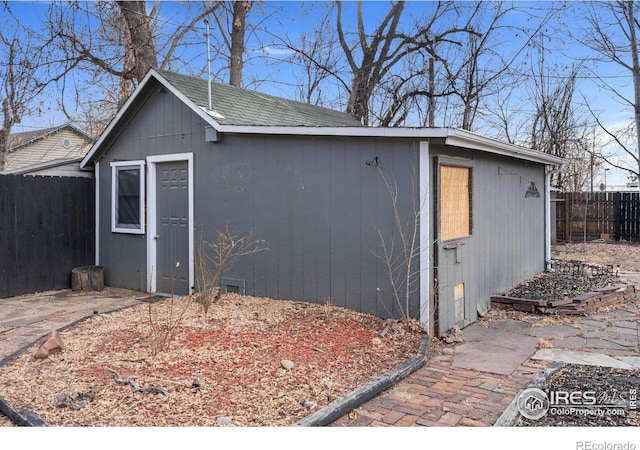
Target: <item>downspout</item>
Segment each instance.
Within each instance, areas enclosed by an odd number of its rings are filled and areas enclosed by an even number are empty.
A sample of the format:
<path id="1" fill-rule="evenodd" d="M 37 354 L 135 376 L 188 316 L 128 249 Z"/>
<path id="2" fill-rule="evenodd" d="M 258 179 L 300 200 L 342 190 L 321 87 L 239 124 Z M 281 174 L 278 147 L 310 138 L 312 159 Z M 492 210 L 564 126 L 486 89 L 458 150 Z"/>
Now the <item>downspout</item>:
<path id="1" fill-rule="evenodd" d="M 545 271 L 549 272 L 553 270 L 552 265 L 553 262 L 551 258 L 551 203 L 550 198 L 551 188 L 550 184 L 552 175 L 561 172 L 564 168 L 564 163 L 555 169 L 545 172 Z"/>

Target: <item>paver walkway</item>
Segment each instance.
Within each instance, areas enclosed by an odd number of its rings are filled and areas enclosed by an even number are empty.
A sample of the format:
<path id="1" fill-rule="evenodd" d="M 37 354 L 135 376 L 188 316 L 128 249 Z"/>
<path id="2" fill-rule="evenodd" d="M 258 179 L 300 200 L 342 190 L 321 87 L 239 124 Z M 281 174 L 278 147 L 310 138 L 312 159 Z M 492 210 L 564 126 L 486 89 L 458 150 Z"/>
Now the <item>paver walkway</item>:
<path id="1" fill-rule="evenodd" d="M 466 342 L 455 345 L 445 346 L 431 354 L 427 365 L 389 389 L 338 420 L 332 425 L 340 426 L 493 426 L 520 391 L 527 387 L 534 375 L 556 361 L 640 369 L 640 311 L 637 299 L 635 303 L 590 316 L 568 318 L 565 323 L 551 322 L 543 316 L 527 315 L 527 322 L 510 319 L 489 319 L 482 324 L 477 323 L 461 330 Z M 636 275 L 632 281 L 639 281 Z"/>
<path id="2" fill-rule="evenodd" d="M 99 292 L 75 292 L 67 289 L 0 299 L 0 360 L 3 359 L 50 332 L 61 328 L 96 312 L 105 313 L 140 303 L 146 294 L 140 292 L 121 289 L 107 288 Z"/>

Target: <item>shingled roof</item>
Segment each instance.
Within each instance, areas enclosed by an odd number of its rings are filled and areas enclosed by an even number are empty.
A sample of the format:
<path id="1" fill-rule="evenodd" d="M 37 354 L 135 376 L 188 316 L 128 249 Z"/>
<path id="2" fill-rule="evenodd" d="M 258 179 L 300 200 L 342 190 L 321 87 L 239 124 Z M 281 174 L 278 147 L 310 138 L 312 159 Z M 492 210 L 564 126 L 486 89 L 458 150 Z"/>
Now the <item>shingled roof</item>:
<path id="1" fill-rule="evenodd" d="M 145 100 L 147 94 L 160 87 L 171 92 L 207 124 L 209 142 L 221 142 L 225 134 L 253 134 L 303 136 L 329 136 L 408 139 L 423 141 L 442 139 L 444 144 L 493 153 L 555 166 L 564 164 L 566 160 L 542 152 L 499 141 L 467 131 L 453 128 L 367 127 L 346 113 L 219 83 L 211 83 L 212 111 L 207 111 L 209 102 L 207 80 L 164 70 L 151 69 L 122 107 L 79 165 L 84 168 L 93 163 L 110 147 L 106 144 L 112 136 L 116 136 L 118 127 L 126 123 L 127 117 L 137 111 L 136 105 Z"/>
<path id="2" fill-rule="evenodd" d="M 303 127 L 357 127 L 362 125 L 357 119 L 345 113 L 313 105 L 277 97 L 246 89 L 236 87 L 226 84 L 211 82 L 212 109 L 219 115 L 213 115 L 214 119 L 222 125 L 272 126 Z M 197 105 L 204 108 L 208 108 L 208 89 L 206 80 L 169 71 L 158 71 L 159 74 Z"/>

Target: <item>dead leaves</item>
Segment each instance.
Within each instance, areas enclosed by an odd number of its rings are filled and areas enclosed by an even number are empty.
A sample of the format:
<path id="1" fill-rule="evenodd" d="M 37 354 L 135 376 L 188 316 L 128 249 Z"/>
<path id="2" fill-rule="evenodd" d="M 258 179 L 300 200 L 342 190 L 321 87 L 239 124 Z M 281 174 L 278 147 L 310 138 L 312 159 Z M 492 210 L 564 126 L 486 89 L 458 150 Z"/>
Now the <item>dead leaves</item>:
<path id="1" fill-rule="evenodd" d="M 288 426 L 416 355 L 423 335 L 408 330 L 404 324 L 331 306 L 266 299 L 227 294 L 209 310 L 205 318 L 200 308 L 188 308 L 173 339 L 163 351 L 151 355 L 144 341 L 146 305 L 104 316 L 97 316 L 64 332 L 65 351 L 48 359 L 46 364 L 22 356 L 5 368 L 0 381 L 0 393 L 15 406 L 34 410 L 53 426 Z M 95 398 L 78 410 L 56 407 L 56 398 L 64 393 L 84 391 L 89 384 L 95 389 Z M 113 382 L 115 378 L 134 380 L 137 386 L 154 386 L 167 395 L 151 395 Z M 279 365 L 284 358 L 295 364 L 289 371 Z M 372 345 L 373 338 L 381 339 L 381 345 Z M 391 324 L 382 339 L 378 334 Z"/>

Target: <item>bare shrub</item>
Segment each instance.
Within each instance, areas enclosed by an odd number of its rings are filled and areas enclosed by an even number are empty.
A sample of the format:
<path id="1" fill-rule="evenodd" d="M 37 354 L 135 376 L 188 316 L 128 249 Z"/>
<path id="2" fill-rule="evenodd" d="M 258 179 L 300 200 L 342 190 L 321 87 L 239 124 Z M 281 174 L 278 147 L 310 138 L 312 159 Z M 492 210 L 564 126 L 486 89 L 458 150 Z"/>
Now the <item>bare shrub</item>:
<path id="1" fill-rule="evenodd" d="M 171 290 L 171 294 L 169 298 L 160 302 L 155 302 L 151 301 L 151 289 L 149 289 L 149 296 L 146 317 L 143 318 L 142 323 L 148 326 L 148 331 L 145 338 L 149 346 L 150 352 L 153 357 L 167 348 L 169 344 L 175 337 L 180 327 L 184 317 L 193 301 L 190 297 L 180 297 L 176 298 L 174 294 L 174 282 L 181 263 L 176 262 L 172 275 Z"/>
<path id="2" fill-rule="evenodd" d="M 206 241 L 201 238 L 197 246 L 195 267 L 198 292 L 198 301 L 202 306 L 205 316 L 211 305 L 217 302 L 222 294 L 220 283 L 223 274 L 230 269 L 239 257 L 270 249 L 266 241 L 253 239 L 253 232 L 241 237 L 231 232 L 227 226 L 224 231 L 217 231 L 217 239 L 212 242 Z"/>

